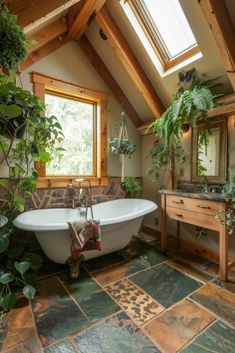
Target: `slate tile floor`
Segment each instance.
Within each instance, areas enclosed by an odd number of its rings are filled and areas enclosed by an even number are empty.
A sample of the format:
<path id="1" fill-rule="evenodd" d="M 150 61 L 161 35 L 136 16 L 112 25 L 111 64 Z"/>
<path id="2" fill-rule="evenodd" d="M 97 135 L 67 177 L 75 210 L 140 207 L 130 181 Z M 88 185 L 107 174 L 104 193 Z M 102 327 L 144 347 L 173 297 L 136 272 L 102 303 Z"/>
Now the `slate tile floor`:
<path id="1" fill-rule="evenodd" d="M 178 352 L 191 353 L 235 353 L 235 272 L 230 272 L 230 282 L 225 284 L 218 279 L 218 266 L 200 258 L 176 249 L 167 256 L 158 250 L 156 241 L 147 243 L 137 239 L 134 247 L 139 256 L 128 261 L 124 253 L 111 254 L 86 262 L 78 281 L 69 280 L 63 267 L 57 268 L 48 275 L 44 268 L 40 274 L 37 296 L 30 304 L 24 299 L 20 300 L 15 308 L 3 318 L 0 328 L 0 351 L 6 353 L 160 353 L 174 353 Z"/>

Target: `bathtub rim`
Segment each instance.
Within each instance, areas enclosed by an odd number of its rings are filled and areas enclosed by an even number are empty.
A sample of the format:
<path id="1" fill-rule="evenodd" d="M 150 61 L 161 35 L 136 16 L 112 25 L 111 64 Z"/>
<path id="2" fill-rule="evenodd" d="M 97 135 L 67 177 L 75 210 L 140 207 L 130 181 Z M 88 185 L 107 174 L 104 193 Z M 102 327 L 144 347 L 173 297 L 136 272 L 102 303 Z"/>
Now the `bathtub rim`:
<path id="1" fill-rule="evenodd" d="M 22 216 L 29 213 L 46 212 L 49 210 L 59 211 L 64 210 L 75 210 L 71 208 L 46 208 L 44 209 L 40 209 L 32 210 L 24 212 L 16 217 L 13 222 L 14 226 L 19 229 L 29 231 L 35 231 L 33 232 L 43 231 L 67 230 L 68 226 L 67 222 L 63 223 L 41 224 L 40 225 L 31 223 L 25 225 L 21 220 Z M 148 201 L 149 207 L 144 209 L 132 212 L 125 215 L 110 218 L 100 219 L 100 225 L 103 226 L 125 222 L 133 220 L 144 216 L 158 209 L 158 205 L 154 202 L 150 200 L 142 199 L 138 199 L 141 201 Z M 106 204 L 104 203 L 118 201 L 120 200 L 113 200 L 111 201 L 103 202 L 96 205 Z M 134 200 L 132 199 L 123 199 L 126 200 Z"/>

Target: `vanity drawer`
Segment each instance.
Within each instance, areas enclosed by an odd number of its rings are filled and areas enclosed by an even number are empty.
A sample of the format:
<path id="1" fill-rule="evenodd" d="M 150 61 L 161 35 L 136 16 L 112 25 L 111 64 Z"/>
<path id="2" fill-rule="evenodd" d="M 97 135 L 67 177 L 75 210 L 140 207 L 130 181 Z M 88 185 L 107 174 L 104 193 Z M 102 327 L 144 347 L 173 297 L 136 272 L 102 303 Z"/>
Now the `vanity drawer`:
<path id="1" fill-rule="evenodd" d="M 200 199 L 170 195 L 166 195 L 166 206 L 174 207 L 178 209 L 184 209 L 209 215 L 213 215 L 214 216 L 219 210 L 219 202 L 208 200 Z"/>
<path id="2" fill-rule="evenodd" d="M 190 210 L 182 209 L 178 209 L 174 207 L 167 206 L 166 209 L 166 213 L 168 218 L 174 219 L 178 221 L 184 222 L 214 230 L 219 230 L 220 225 L 218 221 L 217 222 L 214 215 L 210 215 L 203 213 L 195 212 Z"/>

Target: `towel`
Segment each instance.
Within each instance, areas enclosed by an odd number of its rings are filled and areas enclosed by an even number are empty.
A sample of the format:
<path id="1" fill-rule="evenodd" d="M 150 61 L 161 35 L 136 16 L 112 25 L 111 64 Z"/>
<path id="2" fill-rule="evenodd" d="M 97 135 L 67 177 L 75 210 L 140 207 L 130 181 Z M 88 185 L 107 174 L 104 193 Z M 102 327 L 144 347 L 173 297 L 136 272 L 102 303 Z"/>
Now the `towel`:
<path id="1" fill-rule="evenodd" d="M 70 230 L 71 244 L 71 256 L 78 256 L 82 252 L 90 250 L 101 250 L 101 232 L 100 221 L 96 219 L 82 219 L 73 223 L 67 222 Z"/>

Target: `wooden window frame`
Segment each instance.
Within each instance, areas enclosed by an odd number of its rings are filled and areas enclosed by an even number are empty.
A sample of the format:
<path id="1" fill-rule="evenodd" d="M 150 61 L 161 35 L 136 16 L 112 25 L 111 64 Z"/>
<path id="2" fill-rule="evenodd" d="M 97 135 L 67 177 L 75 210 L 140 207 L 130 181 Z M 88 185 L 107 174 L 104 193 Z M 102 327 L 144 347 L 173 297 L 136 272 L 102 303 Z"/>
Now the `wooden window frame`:
<path id="1" fill-rule="evenodd" d="M 59 187 L 65 187 L 75 179 L 78 178 L 90 179 L 92 186 L 104 185 L 108 185 L 107 166 L 107 96 L 105 93 L 70 83 L 35 72 L 31 72 L 31 81 L 33 84 L 33 88 L 34 94 L 40 97 L 43 102 L 45 101 L 45 94 L 47 93 L 70 98 L 71 99 L 78 99 L 95 103 L 96 109 L 96 115 L 94 127 L 94 149 L 93 147 L 94 154 L 95 172 L 93 176 L 72 175 L 66 176 L 54 176 L 46 175 L 46 165 L 41 162 L 36 163 L 35 167 L 39 174 L 39 177 L 37 183 L 38 188 Z"/>
<path id="2" fill-rule="evenodd" d="M 151 18 L 149 18 L 147 13 L 138 6 L 135 0 L 129 0 L 128 3 L 130 7 L 141 27 L 149 41 L 161 64 L 165 71 L 170 69 L 197 54 L 201 52 L 198 44 L 196 44 L 174 57 L 172 58 L 169 57 L 167 48 L 164 44 L 164 42 L 161 38 L 161 36 Z"/>

